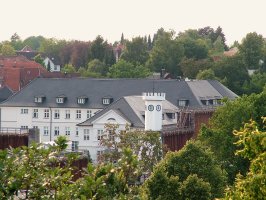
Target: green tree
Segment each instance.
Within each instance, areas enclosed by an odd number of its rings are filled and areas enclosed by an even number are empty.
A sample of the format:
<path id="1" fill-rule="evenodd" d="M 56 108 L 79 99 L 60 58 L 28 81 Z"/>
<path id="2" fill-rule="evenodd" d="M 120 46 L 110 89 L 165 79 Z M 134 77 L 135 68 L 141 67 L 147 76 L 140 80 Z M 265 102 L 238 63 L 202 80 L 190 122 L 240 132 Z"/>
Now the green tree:
<path id="1" fill-rule="evenodd" d="M 189 77 L 187 78 L 195 79 L 197 74 L 199 73 L 199 71 L 208 69 L 209 67 L 210 69 L 210 60 L 208 59 L 194 60 L 196 59 L 188 59 L 186 58 L 182 60 L 180 64 L 182 72 L 184 77 Z"/>
<path id="2" fill-rule="evenodd" d="M 34 61 L 42 65 L 42 66 L 46 66 L 44 64 L 44 60 L 39 53 L 38 56 L 37 54 L 34 58 Z M 49 71 L 51 70 L 46 69 Z"/>
<path id="3" fill-rule="evenodd" d="M 1 54 L 4 56 L 11 56 L 16 55 L 16 52 L 14 48 L 9 44 L 3 44 L 1 48 Z"/>
<path id="4" fill-rule="evenodd" d="M 10 41 L 11 41 L 10 43 L 12 47 L 16 50 L 20 50 L 23 46 L 22 40 L 21 40 L 20 36 L 16 33 L 15 33 L 11 36 Z"/>
<path id="5" fill-rule="evenodd" d="M 169 32 L 163 32 L 162 34 L 157 36 L 158 37 L 155 41 L 154 45 L 151 51 L 150 50 L 150 55 L 148 60 L 146 64 L 152 71 L 160 72 L 163 67 L 167 72 L 168 72 L 174 75 L 174 76 L 178 75 L 182 75 L 179 64 L 184 56 L 184 48 L 182 44 L 178 41 L 172 38 L 174 37 L 173 33 Z"/>
<path id="6" fill-rule="evenodd" d="M 263 47 L 264 41 L 262 35 L 260 35 L 255 32 L 251 33 L 248 33 L 244 39 L 243 39 L 241 44 L 239 46 L 239 53 L 241 54 L 248 69 L 258 69 L 259 67 L 259 60 L 262 59 L 263 55 L 262 56 L 263 51 Z"/>
<path id="7" fill-rule="evenodd" d="M 61 71 L 64 73 L 72 73 L 76 72 L 75 68 L 70 64 L 68 64 L 64 66 Z"/>
<path id="8" fill-rule="evenodd" d="M 125 50 L 123 51 L 121 55 L 121 59 L 123 59 L 128 62 L 130 62 L 135 65 L 144 65 L 146 62 L 148 58 L 148 48 L 147 44 L 142 37 L 135 37 L 137 38 L 133 38 L 132 41 L 127 41 L 126 44 Z"/>
<path id="9" fill-rule="evenodd" d="M 201 133 L 198 138 L 205 144 L 210 147 L 219 162 L 222 166 L 224 170 L 228 173 L 229 182 L 227 183 L 231 184 L 235 181 L 236 174 L 240 173 L 244 175 L 247 171 L 249 164 L 248 160 L 234 154 L 238 148 L 233 144 L 237 141 L 233 134 L 233 130 L 238 130 L 251 118 L 258 122 L 259 127 L 264 126 L 260 122 L 260 117 L 266 115 L 266 93 L 262 93 L 260 94 L 253 94 L 249 96 L 243 96 L 233 101 L 228 100 L 224 102 L 224 106 L 217 109 L 210 121 L 210 128 L 204 127 L 202 128 Z"/>
<path id="10" fill-rule="evenodd" d="M 120 59 L 117 63 L 110 67 L 109 70 L 108 76 L 112 78 L 143 78 L 147 77 L 150 73 L 149 69 L 141 65 L 134 66 L 133 64 L 122 59 Z"/>
<path id="11" fill-rule="evenodd" d="M 88 63 L 88 71 L 91 72 L 97 73 L 103 76 L 105 76 L 107 73 L 108 72 L 108 68 L 104 63 L 97 59 L 95 59 L 93 60 Z"/>
<path id="12" fill-rule="evenodd" d="M 243 199 L 254 200 L 265 199 L 266 194 L 266 190 L 265 186 L 266 182 L 266 145 L 265 141 L 266 137 L 266 131 L 260 130 L 257 126 L 256 122 L 252 121 L 250 123 L 246 123 L 243 130 L 233 132 L 238 138 L 237 144 L 240 148 L 236 153 L 250 160 L 251 164 L 250 165 L 249 171 L 246 176 L 238 175 L 233 188 L 227 192 L 226 199 Z M 265 125 L 266 123 L 266 117 L 263 118 Z"/>
<path id="13" fill-rule="evenodd" d="M 41 45 L 46 39 L 42 36 L 31 36 L 27 38 L 23 41 L 23 45 L 26 46 L 26 45 L 30 46 L 33 50 L 39 50 L 39 49 Z"/>
<path id="14" fill-rule="evenodd" d="M 225 185 L 225 175 L 222 171 L 220 166 L 216 162 L 212 153 L 200 143 L 191 141 L 186 144 L 184 148 L 177 152 L 171 152 L 167 153 L 165 157 L 155 168 L 152 175 L 148 179 L 144 186 L 146 192 L 149 199 L 186 199 L 190 194 L 190 197 L 196 197 L 203 198 L 203 194 L 206 194 L 205 198 L 208 198 L 209 195 L 213 198 L 222 196 Z M 167 189 L 173 188 L 172 193 Z M 194 193 L 188 194 L 189 191 Z M 175 184 L 175 188 L 171 187 Z M 182 198 L 177 198 L 180 196 Z"/>
<path id="15" fill-rule="evenodd" d="M 197 75 L 196 78 L 196 79 L 201 80 L 217 80 L 217 77 L 215 75 L 213 70 L 211 69 L 206 69 L 204 70 L 200 70 Z"/>

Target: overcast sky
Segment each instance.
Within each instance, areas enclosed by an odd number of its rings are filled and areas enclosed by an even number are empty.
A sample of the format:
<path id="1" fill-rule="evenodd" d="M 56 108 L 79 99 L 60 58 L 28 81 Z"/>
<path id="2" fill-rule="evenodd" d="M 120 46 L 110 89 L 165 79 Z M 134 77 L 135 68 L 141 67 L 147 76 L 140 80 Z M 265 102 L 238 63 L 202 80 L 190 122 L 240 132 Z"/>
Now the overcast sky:
<path id="1" fill-rule="evenodd" d="M 189 29 L 196 29 L 208 26 L 215 28 L 221 26 L 225 34 L 228 45 L 232 44 L 234 40 L 241 41 L 248 32 L 256 32 L 266 37 L 266 0 L 0 0 L 0 41 L 7 40 L 16 32 L 23 40 L 29 36 L 35 36 L 42 35 L 47 38 L 54 37 L 58 39 L 65 39 L 69 40 L 74 39 L 87 41 L 95 39 L 97 35 L 101 35 L 110 42 L 113 42 L 120 39 L 122 31 L 127 39 L 137 36 L 152 35 L 162 26 L 166 31 L 172 29 L 177 32 Z"/>

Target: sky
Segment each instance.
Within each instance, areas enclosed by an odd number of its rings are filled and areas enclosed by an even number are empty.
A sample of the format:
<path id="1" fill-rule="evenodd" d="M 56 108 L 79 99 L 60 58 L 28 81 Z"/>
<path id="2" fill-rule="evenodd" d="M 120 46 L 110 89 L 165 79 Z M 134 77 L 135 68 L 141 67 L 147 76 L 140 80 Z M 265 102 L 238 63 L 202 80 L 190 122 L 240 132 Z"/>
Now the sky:
<path id="1" fill-rule="evenodd" d="M 168 31 L 173 29 L 176 33 L 191 29 L 198 29 L 206 26 L 210 26 L 215 29 L 221 25 L 229 46 L 236 40 L 240 42 L 249 32 L 256 32 L 266 38 L 266 0 L 0 0 L 0 41 L 8 40 L 16 32 L 23 40 L 30 36 L 36 36 L 41 35 L 47 38 L 53 37 L 58 39 L 91 41 L 95 39 L 97 35 L 101 35 L 105 39 L 111 42 L 120 40 L 122 32 L 127 40 L 137 36 L 152 35 L 161 27 Z"/>

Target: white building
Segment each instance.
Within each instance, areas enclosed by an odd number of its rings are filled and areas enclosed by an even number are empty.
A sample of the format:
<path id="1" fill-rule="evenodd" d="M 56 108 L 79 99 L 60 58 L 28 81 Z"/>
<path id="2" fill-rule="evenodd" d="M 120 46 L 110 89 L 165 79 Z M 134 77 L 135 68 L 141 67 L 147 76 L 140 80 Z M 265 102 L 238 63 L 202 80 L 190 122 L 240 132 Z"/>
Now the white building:
<path id="1" fill-rule="evenodd" d="M 197 109 L 212 106 L 219 106 L 219 99 L 226 97 L 232 100 L 238 96 L 236 95 L 217 81 L 190 81 L 164 80 L 132 79 L 93 79 L 85 78 L 59 79 L 37 78 L 19 92 L 14 95 L 0 105 L 0 128 L 8 127 L 17 128 L 38 128 L 40 131 L 40 137 L 42 142 L 52 141 L 59 135 L 66 135 L 69 139 L 71 144 L 68 149 L 75 150 L 89 150 L 93 159 L 96 158 L 97 152 L 101 150 L 99 143 L 99 139 L 104 130 L 104 124 L 109 122 L 116 123 L 120 125 L 119 129 L 123 129 L 127 123 L 131 128 L 140 129 L 145 129 L 145 103 L 141 96 L 143 92 L 149 92 L 153 89 L 159 93 L 166 92 L 165 101 L 162 98 L 162 126 L 172 125 L 176 123 L 176 112 L 178 112 L 178 107 L 182 109 L 184 107 Z M 156 104 L 154 109 L 156 110 Z"/>
<path id="2" fill-rule="evenodd" d="M 47 70 L 50 66 L 50 72 L 60 72 L 61 68 L 57 61 L 53 58 L 50 59 L 49 57 L 46 57 L 43 62 L 44 62 L 44 64 L 46 67 Z"/>

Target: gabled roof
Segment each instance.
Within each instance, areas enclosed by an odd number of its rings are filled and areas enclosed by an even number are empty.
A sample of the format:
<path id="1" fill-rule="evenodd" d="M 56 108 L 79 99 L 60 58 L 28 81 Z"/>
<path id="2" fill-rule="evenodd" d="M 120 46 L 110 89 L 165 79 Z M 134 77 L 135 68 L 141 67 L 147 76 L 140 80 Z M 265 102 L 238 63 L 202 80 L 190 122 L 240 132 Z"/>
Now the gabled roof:
<path id="1" fill-rule="evenodd" d="M 95 109 L 102 109 L 107 106 L 102 104 L 102 97 L 111 96 L 115 102 L 122 97 L 135 95 L 140 96 L 144 92 L 151 92 L 153 91 L 166 93 L 166 100 L 170 101 L 172 104 L 177 105 L 178 99 L 184 99 L 189 100 L 189 106 L 194 107 L 201 107 L 205 106 L 199 101 L 199 96 L 217 96 L 226 97 L 230 99 L 234 99 L 238 96 L 217 81 L 200 80 L 196 81 L 172 80 L 161 80 L 139 79 L 102 79 L 80 78 L 67 78 L 59 79 L 37 78 L 1 106 L 28 106 L 33 107 L 37 106 L 34 101 L 34 96 L 38 95 L 40 91 L 46 96 L 46 101 L 42 104 L 38 106 L 49 107 L 67 107 L 71 108 L 80 107 Z M 60 105 L 56 104 L 55 99 L 57 95 L 65 94 L 68 100 L 64 105 Z M 78 105 L 76 99 L 82 95 L 86 95 L 91 101 L 85 105 Z"/>
<path id="2" fill-rule="evenodd" d="M 112 104 L 101 111 L 95 114 L 95 115 L 84 122 L 83 122 L 77 125 L 82 126 L 89 126 L 93 124 L 93 122 L 105 114 L 111 111 L 112 110 L 116 112 L 122 117 L 129 122 L 130 122 L 132 127 L 139 128 L 144 128 L 145 121 L 142 115 L 144 115 L 145 109 L 145 103 L 141 96 L 127 96 L 121 98 Z M 180 110 L 170 102 L 166 100 L 162 102 L 163 113 L 169 112 L 174 113 L 178 112 Z M 164 123 L 168 125 L 167 121 Z"/>
<path id="3" fill-rule="evenodd" d="M 8 87 L 6 86 L 2 88 L 0 88 L 0 102 L 1 102 L 7 99 L 12 95 L 13 95 L 13 91 Z"/>

